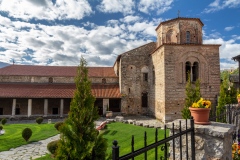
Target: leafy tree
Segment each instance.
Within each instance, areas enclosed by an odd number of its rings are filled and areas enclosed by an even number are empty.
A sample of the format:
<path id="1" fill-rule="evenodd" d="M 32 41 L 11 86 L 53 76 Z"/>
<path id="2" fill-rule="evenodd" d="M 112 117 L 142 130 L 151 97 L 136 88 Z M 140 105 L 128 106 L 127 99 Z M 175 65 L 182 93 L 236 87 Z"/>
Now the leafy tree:
<path id="1" fill-rule="evenodd" d="M 61 137 L 59 142 L 57 152 L 56 159 L 64 160 L 68 159 L 73 160 L 90 160 L 97 159 L 96 156 L 98 151 L 95 148 L 101 143 L 101 154 L 105 155 L 107 147 L 107 143 L 105 139 L 103 139 L 99 133 L 95 128 L 94 120 L 95 122 L 99 117 L 97 109 L 94 105 L 95 99 L 91 92 L 91 83 L 88 77 L 88 71 L 87 66 L 86 68 L 87 63 L 84 58 L 81 58 L 79 67 L 78 68 L 77 75 L 75 78 L 76 89 L 72 100 L 70 106 L 70 111 L 67 118 L 64 123 L 60 128 Z"/>
<path id="2" fill-rule="evenodd" d="M 182 114 L 182 117 L 185 119 L 190 119 L 191 115 L 189 108 L 193 103 L 198 101 L 201 97 L 200 90 L 200 81 L 198 78 L 197 81 L 195 83 L 195 87 L 192 83 L 190 78 L 190 74 L 188 72 L 188 78 L 185 91 L 186 91 L 185 105 L 182 111 L 181 110 Z"/>
<path id="3" fill-rule="evenodd" d="M 221 71 L 221 76 L 222 82 L 220 88 L 220 94 L 218 100 L 218 104 L 216 113 L 217 117 L 217 121 L 225 122 L 225 119 L 220 118 L 220 115 L 225 112 L 225 105 L 228 104 L 237 103 L 237 98 L 236 100 L 237 93 L 237 89 L 235 89 L 235 87 L 230 85 L 229 76 L 231 73 L 228 71 L 223 71 L 222 73 Z"/>

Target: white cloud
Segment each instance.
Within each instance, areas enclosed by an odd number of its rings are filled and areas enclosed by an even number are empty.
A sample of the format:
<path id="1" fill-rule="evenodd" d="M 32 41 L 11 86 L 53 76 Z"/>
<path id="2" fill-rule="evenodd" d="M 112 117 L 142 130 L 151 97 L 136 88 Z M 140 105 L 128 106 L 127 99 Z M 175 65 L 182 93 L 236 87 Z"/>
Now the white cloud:
<path id="1" fill-rule="evenodd" d="M 214 12 L 227 8 L 235 8 L 240 6 L 240 1 L 238 0 L 215 0 L 214 2 L 210 3 L 208 7 L 204 9 L 203 13 L 204 12 L 205 13 L 209 13 Z"/>
<path id="2" fill-rule="evenodd" d="M 152 37 L 156 26 L 154 23 L 150 23 L 146 21 L 140 22 L 134 21 L 139 17 L 128 17 L 133 20 L 122 19 L 121 21 L 111 20 L 107 22 L 107 26 L 98 26 L 92 23 L 87 23 L 92 27 L 91 31 L 84 28 L 71 25 L 53 25 L 33 24 L 29 22 L 13 21 L 6 18 L 0 17 L 0 20 L 9 22 L 2 26 L 1 25 L 0 40 L 0 44 L 3 50 L 0 50 L 0 61 L 11 63 L 12 58 L 15 57 L 15 63 L 49 65 L 78 65 L 81 55 L 85 56 L 90 65 L 101 66 L 111 66 L 115 62 L 117 55 L 149 42 L 149 37 Z M 132 23 L 121 22 L 125 20 Z M 136 29 L 140 31 L 139 33 L 135 31 Z"/>
<path id="3" fill-rule="evenodd" d="M 138 9 L 142 12 L 143 12 L 147 14 L 158 14 L 158 15 L 163 13 L 170 9 L 171 9 L 171 5 L 173 2 L 173 0 L 141 0 L 139 4 L 138 5 Z"/>
<path id="4" fill-rule="evenodd" d="M 24 20 L 34 19 L 45 20 L 53 20 L 60 19 L 58 20 L 67 19 L 77 19 L 79 20 L 86 16 L 90 15 L 93 12 L 87 0 L 56 0 L 56 4 L 53 4 L 52 0 L 16 0 L 12 1 L 6 0 L 2 0 L 0 4 L 1 11 L 7 12 L 10 17 L 23 19 Z"/>
<path id="5" fill-rule="evenodd" d="M 234 29 L 234 27 L 232 26 L 228 26 L 230 27 L 225 27 L 224 31 L 225 30 L 226 31 L 230 31 Z"/>
<path id="6" fill-rule="evenodd" d="M 220 44 L 220 56 L 221 60 L 227 61 L 229 63 L 223 62 L 221 62 L 221 69 L 228 69 L 233 67 L 236 68 L 236 64 L 232 59 L 232 57 L 239 55 L 240 45 L 240 44 L 236 43 L 235 39 L 225 40 L 221 38 L 217 38 L 219 39 L 208 39 L 204 40 L 204 44 Z"/>
<path id="7" fill-rule="evenodd" d="M 119 21 L 121 21 L 125 23 L 133 23 L 139 21 L 141 18 L 139 16 L 135 16 L 129 15 L 130 16 L 126 16 Z"/>
<path id="8" fill-rule="evenodd" d="M 101 4 L 96 7 L 102 12 L 109 13 L 117 13 L 119 12 L 124 14 L 125 15 L 132 14 L 134 12 L 133 7 L 134 9 L 134 4 L 133 0 L 102 0 Z"/>

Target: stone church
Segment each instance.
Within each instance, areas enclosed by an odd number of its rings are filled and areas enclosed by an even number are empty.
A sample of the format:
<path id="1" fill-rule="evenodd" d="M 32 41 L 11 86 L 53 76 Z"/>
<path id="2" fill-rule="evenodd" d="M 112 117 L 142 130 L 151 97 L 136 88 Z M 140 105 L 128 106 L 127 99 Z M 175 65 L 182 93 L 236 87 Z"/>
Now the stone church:
<path id="1" fill-rule="evenodd" d="M 201 82 L 201 93 L 203 98 L 211 100 L 213 107 L 216 106 L 217 99 L 220 89 L 220 79 L 219 44 L 202 44 L 202 28 L 204 25 L 199 18 L 189 18 L 180 17 L 162 22 L 156 27 L 157 38 L 157 42 L 152 42 L 121 54 L 117 57 L 113 67 L 88 67 L 89 71 L 89 77 L 92 82 L 92 92 L 96 99 L 95 106 L 98 107 L 100 116 L 105 114 L 108 107 L 115 115 L 121 114 L 126 115 L 146 115 L 153 116 L 162 121 L 167 122 L 181 117 L 181 111 L 184 106 L 184 102 L 186 97 L 185 90 L 188 71 L 193 84 L 199 78 Z M 0 69 L 0 117 L 12 117 L 59 116 L 61 117 L 66 116 L 69 110 L 70 102 L 75 90 L 74 78 L 77 72 L 77 66 L 41 66 L 19 65 L 12 65 Z"/>

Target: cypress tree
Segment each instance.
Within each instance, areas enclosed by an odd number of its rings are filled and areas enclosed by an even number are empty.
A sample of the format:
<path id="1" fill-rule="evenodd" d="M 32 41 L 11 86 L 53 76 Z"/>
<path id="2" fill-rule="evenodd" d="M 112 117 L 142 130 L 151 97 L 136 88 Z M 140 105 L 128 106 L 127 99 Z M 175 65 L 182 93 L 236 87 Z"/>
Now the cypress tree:
<path id="1" fill-rule="evenodd" d="M 99 158 L 105 159 L 105 155 L 107 147 L 106 142 L 95 128 L 94 122 L 99 118 L 98 112 L 96 107 L 94 107 L 95 98 L 91 92 L 91 83 L 88 77 L 88 71 L 87 66 L 86 68 L 87 63 L 84 58 L 81 58 L 79 67 L 78 68 L 77 75 L 75 78 L 76 89 L 72 100 L 70 106 L 70 111 L 67 118 L 64 123 L 60 129 L 61 136 L 59 141 L 56 159 L 63 160 L 80 160 L 97 159 L 93 157 L 97 155 L 97 151 L 93 148 L 99 148 L 98 144 L 102 145 L 101 155 L 104 156 Z"/>
<path id="2" fill-rule="evenodd" d="M 193 103 L 198 101 L 201 97 L 200 90 L 200 81 L 198 78 L 196 82 L 195 81 L 195 85 L 194 87 L 191 81 L 190 75 L 188 72 L 188 78 L 185 90 L 186 95 L 184 108 L 183 109 L 181 112 L 182 112 L 182 117 L 185 119 L 190 119 L 191 115 L 189 108 Z"/>

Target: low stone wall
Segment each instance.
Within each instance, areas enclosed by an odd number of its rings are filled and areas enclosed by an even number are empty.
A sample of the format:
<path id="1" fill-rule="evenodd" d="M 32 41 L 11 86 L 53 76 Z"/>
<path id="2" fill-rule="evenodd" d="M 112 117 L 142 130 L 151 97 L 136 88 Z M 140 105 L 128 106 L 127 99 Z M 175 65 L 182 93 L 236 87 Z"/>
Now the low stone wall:
<path id="1" fill-rule="evenodd" d="M 232 142 L 233 144 L 232 136 L 234 131 L 236 127 L 234 125 L 215 122 L 211 122 L 211 124 L 207 125 L 198 125 L 196 124 L 194 125 L 195 129 L 195 152 L 196 160 L 231 160 L 232 158 Z M 191 158 L 191 138 L 189 133 L 186 141 L 186 135 L 182 136 L 182 148 L 180 145 L 180 138 L 176 138 L 175 141 L 175 157 L 176 159 L 180 159 L 180 146 L 182 150 L 182 155 L 183 159 L 186 159 L 186 153 L 188 150 L 188 156 L 190 160 Z M 182 131 L 186 129 L 186 120 L 180 119 L 179 119 L 172 122 L 166 123 L 168 129 L 169 127 L 170 131 L 170 135 L 172 135 L 173 131 L 172 127 L 172 123 L 174 123 L 174 134 L 179 133 L 180 124 L 179 121 L 181 121 L 181 125 Z M 173 157 L 173 145 L 171 140 L 170 147 L 170 159 L 174 158 Z M 188 121 L 188 128 L 190 128 L 190 121 Z M 188 149 L 186 150 L 187 146 L 188 144 Z"/>

